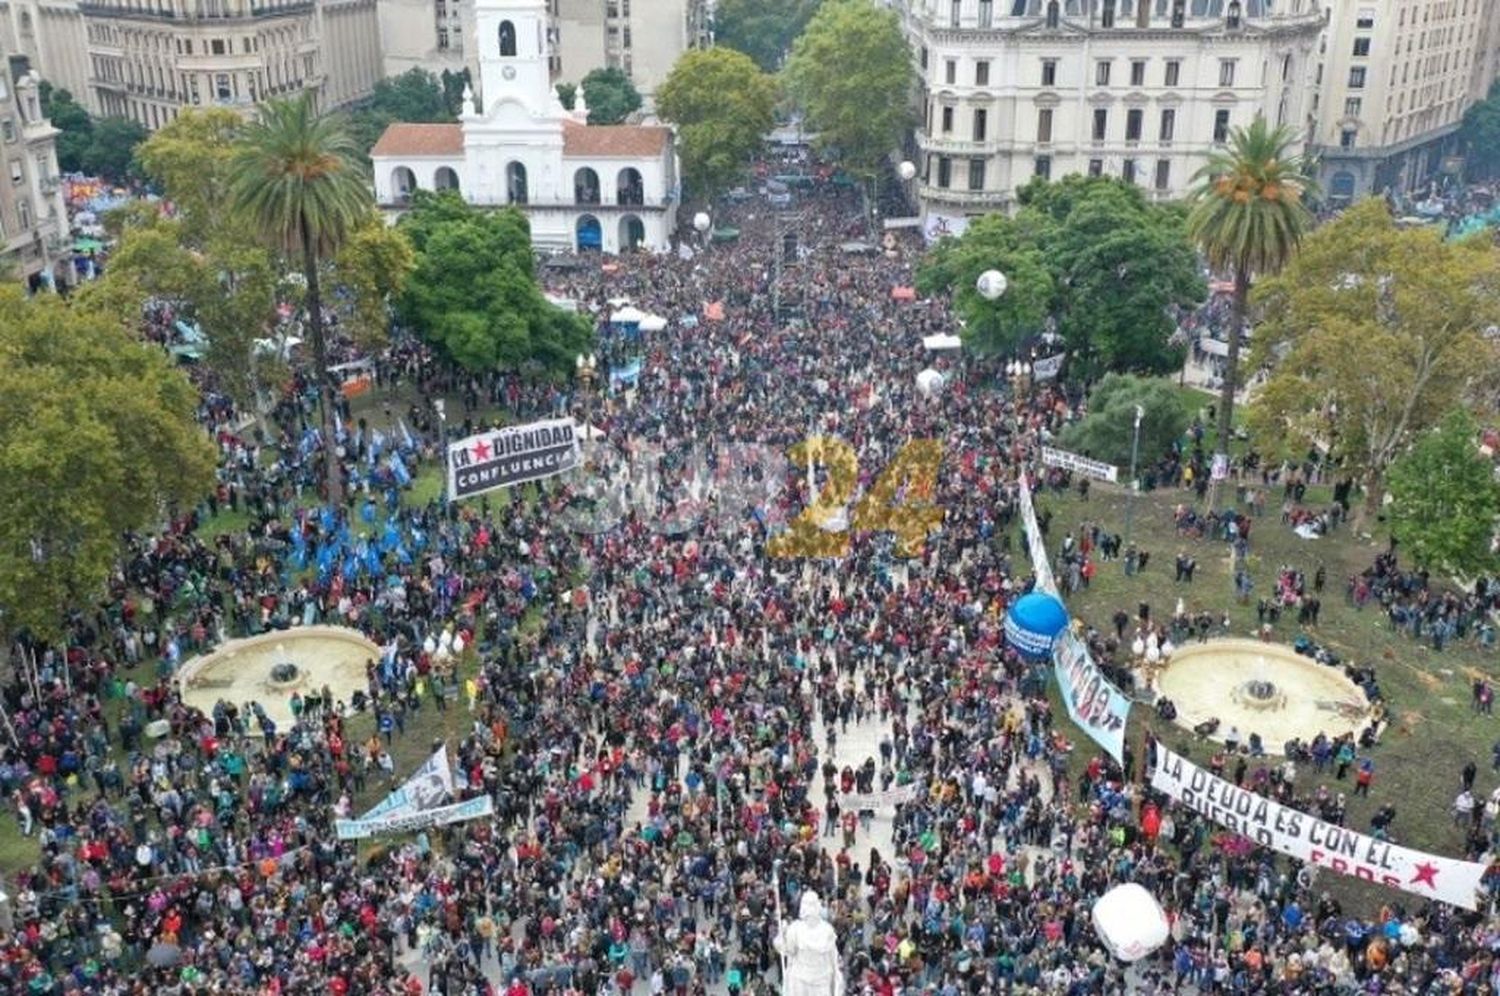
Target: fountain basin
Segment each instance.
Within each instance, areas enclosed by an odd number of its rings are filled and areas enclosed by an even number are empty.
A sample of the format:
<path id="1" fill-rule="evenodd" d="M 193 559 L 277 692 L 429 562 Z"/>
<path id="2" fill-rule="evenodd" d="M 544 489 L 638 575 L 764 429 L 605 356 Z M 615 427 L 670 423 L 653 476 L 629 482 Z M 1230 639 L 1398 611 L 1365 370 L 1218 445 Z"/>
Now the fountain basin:
<path id="1" fill-rule="evenodd" d="M 379 659 L 380 649 L 357 630 L 332 626 L 312 626 L 291 628 L 227 642 L 210 653 L 187 661 L 178 672 L 184 702 L 208 715 L 220 699 L 245 707 L 246 702 L 257 701 L 282 730 L 292 724 L 290 701 L 294 692 L 305 696 L 328 687 L 336 701 L 349 702 L 355 690 L 366 688 L 366 662 Z"/>
<path id="2" fill-rule="evenodd" d="M 1178 709 L 1176 723 L 1189 730 L 1214 717 L 1220 721 L 1215 739 L 1222 739 L 1235 727 L 1243 744 L 1252 732 L 1260 734 L 1266 752 L 1278 755 L 1287 741 L 1295 737 L 1309 740 L 1321 732 L 1331 736 L 1360 732 L 1371 719 L 1371 708 L 1362 690 L 1344 675 L 1342 668 L 1325 666 L 1298 654 L 1289 646 L 1239 639 L 1226 639 L 1180 646 L 1156 683 L 1160 693 L 1171 699 Z"/>

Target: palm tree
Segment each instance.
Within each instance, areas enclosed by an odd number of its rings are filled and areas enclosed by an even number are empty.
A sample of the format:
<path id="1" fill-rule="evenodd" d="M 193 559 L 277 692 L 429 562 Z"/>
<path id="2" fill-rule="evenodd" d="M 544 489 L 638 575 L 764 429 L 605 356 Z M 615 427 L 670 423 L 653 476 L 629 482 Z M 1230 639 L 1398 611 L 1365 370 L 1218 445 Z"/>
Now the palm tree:
<path id="1" fill-rule="evenodd" d="M 1252 276 L 1278 272 L 1296 250 L 1314 220 L 1305 203 L 1317 188 L 1301 156 L 1290 151 L 1295 139 L 1293 133 L 1284 126 L 1273 128 L 1259 115 L 1248 128 L 1236 128 L 1231 134 L 1228 149 L 1213 154 L 1197 176 L 1200 184 L 1193 193 L 1186 230 L 1216 272 L 1233 271 L 1234 282 L 1224 377 L 1217 417 L 1218 453 L 1228 453 L 1242 334 Z"/>
<path id="2" fill-rule="evenodd" d="M 337 504 L 342 498 L 341 472 L 334 439 L 334 391 L 329 375 L 319 278 L 319 262 L 335 254 L 353 229 L 369 215 L 374 203 L 354 145 L 340 118 L 317 113 L 310 92 L 297 98 L 262 103 L 257 120 L 245 128 L 232 160 L 231 196 L 234 206 L 248 217 L 266 240 L 293 257 L 300 257 L 306 288 L 307 329 L 312 348 L 320 400 L 327 499 Z"/>

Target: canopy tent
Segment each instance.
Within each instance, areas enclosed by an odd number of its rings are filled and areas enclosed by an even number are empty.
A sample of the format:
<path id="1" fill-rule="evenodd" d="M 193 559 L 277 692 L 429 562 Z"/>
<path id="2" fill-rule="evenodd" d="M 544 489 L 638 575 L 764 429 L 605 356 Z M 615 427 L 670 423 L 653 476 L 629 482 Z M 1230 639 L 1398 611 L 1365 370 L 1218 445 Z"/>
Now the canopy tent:
<path id="1" fill-rule="evenodd" d="M 663 330 L 667 327 L 668 323 L 667 319 L 657 315 L 647 314 L 640 320 L 639 325 L 641 331 L 646 332 L 658 332 Z"/>
<path id="2" fill-rule="evenodd" d="M 728 227 L 714 229 L 711 237 L 714 242 L 718 243 L 734 241 L 739 238 L 741 233 L 738 228 Z"/>
<path id="3" fill-rule="evenodd" d="M 891 291 L 891 298 L 897 301 L 910 302 L 916 300 L 916 293 L 915 288 L 908 286 L 894 286 Z"/>
<path id="4" fill-rule="evenodd" d="M 76 239 L 73 244 L 73 251 L 82 253 L 102 251 L 105 247 L 103 242 L 95 238 L 84 237 Z"/>
<path id="5" fill-rule="evenodd" d="M 640 325 L 647 315 L 632 305 L 628 305 L 611 313 L 609 323 L 617 325 Z"/>
<path id="6" fill-rule="evenodd" d="M 844 253 L 853 254 L 870 254 L 878 251 L 876 246 L 867 242 L 859 241 L 849 241 L 841 244 L 840 248 Z"/>
<path id="7" fill-rule="evenodd" d="M 1210 336 L 1201 336 L 1198 341 L 1199 348 L 1207 354 L 1222 357 L 1227 357 L 1228 353 L 1228 344 Z"/>
<path id="8" fill-rule="evenodd" d="M 962 345 L 962 341 L 958 335 L 939 333 L 933 335 L 925 336 L 922 341 L 925 349 L 936 351 L 944 351 L 960 349 Z"/>

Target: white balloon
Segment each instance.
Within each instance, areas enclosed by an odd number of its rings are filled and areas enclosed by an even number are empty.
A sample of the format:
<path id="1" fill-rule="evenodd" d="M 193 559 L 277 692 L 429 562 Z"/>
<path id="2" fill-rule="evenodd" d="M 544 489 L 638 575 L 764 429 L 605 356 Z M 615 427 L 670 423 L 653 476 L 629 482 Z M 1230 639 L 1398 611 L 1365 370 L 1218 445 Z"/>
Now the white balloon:
<path id="1" fill-rule="evenodd" d="M 976 288 L 982 297 L 991 301 L 996 300 L 1005 294 L 1008 287 L 1008 278 L 998 270 L 992 269 L 982 272 L 976 283 Z"/>
<path id="2" fill-rule="evenodd" d="M 946 383 L 946 379 L 943 374 L 931 368 L 926 368 L 917 375 L 916 384 L 918 392 L 925 397 L 932 397 L 941 392 Z"/>
<path id="3" fill-rule="evenodd" d="M 1169 937 L 1169 925 L 1160 904 L 1147 890 L 1137 883 L 1125 883 L 1106 892 L 1093 906 L 1092 919 L 1095 931 L 1114 957 L 1126 962 L 1134 962 L 1157 950 Z"/>
<path id="4" fill-rule="evenodd" d="M 696 213 L 693 219 L 693 226 L 699 233 L 708 231 L 711 225 L 711 217 L 705 212 L 700 212 Z"/>
<path id="5" fill-rule="evenodd" d="M 917 175 L 917 168 L 915 164 L 910 161 L 902 161 L 898 167 L 898 174 L 904 180 L 909 181 Z"/>

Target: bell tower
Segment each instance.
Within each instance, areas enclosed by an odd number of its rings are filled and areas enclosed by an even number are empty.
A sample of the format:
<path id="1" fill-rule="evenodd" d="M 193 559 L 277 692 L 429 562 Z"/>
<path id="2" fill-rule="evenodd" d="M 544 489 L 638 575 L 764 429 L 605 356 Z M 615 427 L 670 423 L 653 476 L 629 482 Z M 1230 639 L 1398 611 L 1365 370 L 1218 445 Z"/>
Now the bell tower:
<path id="1" fill-rule="evenodd" d="M 480 73 L 481 116 L 487 116 L 499 101 L 517 100 L 536 116 L 549 115 L 554 99 L 550 76 L 547 30 L 548 22 L 546 0 L 475 0 L 475 40 Z"/>

